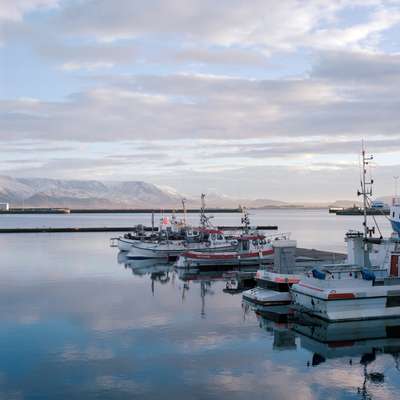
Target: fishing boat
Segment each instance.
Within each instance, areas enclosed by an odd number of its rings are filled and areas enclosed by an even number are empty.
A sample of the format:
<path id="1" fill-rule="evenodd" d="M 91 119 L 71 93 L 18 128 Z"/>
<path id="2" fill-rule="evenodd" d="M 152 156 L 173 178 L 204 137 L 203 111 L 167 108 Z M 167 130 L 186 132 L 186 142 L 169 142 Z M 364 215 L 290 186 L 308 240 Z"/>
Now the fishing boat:
<path id="1" fill-rule="evenodd" d="M 363 232 L 350 232 L 345 236 L 348 243 L 348 263 L 339 265 L 328 265 L 320 269 L 316 269 L 291 287 L 293 302 L 297 310 L 328 321 L 339 321 L 362 320 L 380 318 L 391 318 L 400 316 L 400 270 L 399 266 L 400 252 L 400 242 L 397 234 L 386 239 L 372 237 L 375 230 L 368 227 L 367 213 L 364 212 Z M 373 156 L 366 156 L 364 148 L 362 154 L 362 171 L 361 190 L 357 193 L 363 196 L 364 210 L 366 210 L 369 198 L 372 194 L 372 179 L 368 182 L 366 178 L 367 165 Z"/>
<path id="2" fill-rule="evenodd" d="M 136 245 L 143 243 L 157 243 L 167 241 L 171 243 L 184 241 L 189 242 L 198 242 L 203 239 L 200 230 L 186 225 L 183 226 L 176 224 L 169 225 L 169 220 L 164 217 L 161 220 L 160 227 L 157 232 L 146 233 L 141 231 L 140 227 L 132 233 L 127 233 L 117 238 L 112 238 L 112 247 L 118 247 L 120 251 L 128 252 Z"/>
<path id="3" fill-rule="evenodd" d="M 244 266 L 261 265 L 267 263 L 271 263 L 273 259 L 273 241 L 285 238 L 284 234 L 269 237 L 251 231 L 249 215 L 247 209 L 243 207 L 243 215 L 242 219 L 243 229 L 243 234 L 236 237 L 237 246 L 234 249 L 209 252 L 203 252 L 196 250 L 189 250 L 183 253 L 179 258 L 176 264 L 177 268 L 213 268 L 217 267 L 224 268 L 228 268 Z"/>
<path id="4" fill-rule="evenodd" d="M 325 264 L 329 261 L 335 260 L 338 255 L 334 253 L 311 250 L 301 249 L 297 249 L 297 242 L 293 240 L 280 240 L 273 243 L 274 251 L 274 255 L 273 266 L 258 270 L 256 274 L 256 287 L 243 293 L 243 300 L 258 306 L 257 309 L 264 312 L 285 313 L 289 312 L 287 307 L 292 301 L 290 290 L 292 285 L 299 282 L 306 272 L 317 266 Z M 285 306 L 280 310 L 277 306 Z"/>
<path id="5" fill-rule="evenodd" d="M 400 198 L 396 196 L 393 199 L 391 208 L 390 209 L 390 217 L 389 217 L 393 231 L 397 233 L 400 237 Z"/>
<path id="6" fill-rule="evenodd" d="M 237 237 L 237 245 L 233 248 L 226 250 L 222 249 L 218 250 L 214 248 L 212 252 L 204 252 L 197 250 L 190 250 L 183 253 L 179 258 L 176 264 L 177 268 L 206 267 L 210 266 L 215 267 L 219 266 L 228 267 L 265 264 L 267 262 L 272 262 L 273 253 L 272 242 L 263 235 L 255 234 L 245 234 Z"/>
<path id="7" fill-rule="evenodd" d="M 183 220 L 178 220 L 173 212 L 171 218 L 164 215 L 160 218 L 159 227 L 155 230 L 154 223 L 154 212 L 152 215 L 152 228 L 150 232 L 145 232 L 145 227 L 142 225 L 138 225 L 134 227 L 132 232 L 129 232 L 121 236 L 115 238 L 111 238 L 111 247 L 118 247 L 120 251 L 127 252 L 131 250 L 132 246 L 141 242 L 156 243 L 160 241 L 183 241 L 181 240 L 193 241 L 198 240 L 200 236 L 198 230 L 194 229 L 189 225 L 187 223 L 186 204 L 185 199 L 182 199 L 183 211 Z M 202 201 L 204 195 L 202 195 Z"/>
<path id="8" fill-rule="evenodd" d="M 238 243 L 232 236 L 226 236 L 223 231 L 213 227 L 210 221 L 212 216 L 206 216 L 205 199 L 205 194 L 201 194 L 201 198 L 200 227 L 194 228 L 187 224 L 185 203 L 183 202 L 183 212 L 184 217 L 183 221 L 179 221 L 173 216 L 171 221 L 166 217 L 162 218 L 158 235 L 143 238 L 129 237 L 119 238 L 118 245 L 121 251 L 127 251 L 127 258 L 132 259 L 154 259 L 175 260 L 179 255 L 188 250 L 206 251 L 208 252 L 228 250 L 234 249 Z"/>
<path id="9" fill-rule="evenodd" d="M 274 255 L 272 270 L 261 269 L 256 272 L 256 287 L 247 291 L 243 292 L 243 300 L 262 307 L 266 311 L 265 307 L 269 307 L 286 306 L 291 303 L 290 286 L 300 281 L 300 277 L 293 273 L 296 261 L 296 241 L 287 239 L 285 240 L 279 240 L 273 243 Z"/>
<path id="10" fill-rule="evenodd" d="M 135 259 L 156 258 L 173 260 L 178 258 L 178 256 L 187 251 L 194 250 L 199 253 L 205 252 L 210 254 L 214 252 L 229 251 L 236 249 L 238 245 L 238 241 L 230 237 L 226 237 L 223 231 L 210 228 L 202 228 L 198 230 L 200 231 L 199 240 L 193 241 L 184 240 L 180 241 L 173 241 L 167 240 L 163 241 L 151 242 L 143 241 L 133 242 L 126 258 Z"/>
<path id="11" fill-rule="evenodd" d="M 301 280 L 301 275 L 289 274 L 280 274 L 263 270 L 259 270 L 256 274 L 256 282 L 257 286 L 253 289 L 251 289 L 243 293 L 243 299 L 257 305 L 266 306 L 274 306 L 289 305 L 292 301 L 290 291 L 290 287 Z"/>

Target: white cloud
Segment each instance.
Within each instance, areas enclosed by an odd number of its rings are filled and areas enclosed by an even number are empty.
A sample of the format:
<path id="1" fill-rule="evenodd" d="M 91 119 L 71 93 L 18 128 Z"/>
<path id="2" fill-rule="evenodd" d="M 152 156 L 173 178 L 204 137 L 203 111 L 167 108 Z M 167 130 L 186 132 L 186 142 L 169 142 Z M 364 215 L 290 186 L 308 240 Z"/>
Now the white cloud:
<path id="1" fill-rule="evenodd" d="M 44 9 L 57 6 L 60 0 L 2 0 L 0 4 L 0 20 L 2 19 L 6 20 L 19 21 L 23 18 L 24 14 L 39 9 Z"/>
<path id="2" fill-rule="evenodd" d="M 256 0 L 245 2 L 237 0 L 233 1 L 223 0 L 216 3 L 210 0 L 190 0 L 183 3 L 178 0 L 161 1 L 157 0 L 144 2 L 137 0 L 116 0 L 112 2 L 95 1 L 68 4 L 57 18 L 57 24 L 68 34 L 95 37 L 101 40 L 110 41 L 122 38 L 135 38 L 147 35 L 165 35 L 169 36 L 179 35 L 183 42 L 202 42 L 225 46 L 241 45 L 246 46 L 260 46 L 267 50 L 292 50 L 298 47 L 308 46 L 320 48 L 342 48 L 350 45 L 361 47 L 363 41 L 391 27 L 399 21 L 400 13 L 397 2 L 366 1 L 300 1 L 296 0 L 274 1 Z M 356 6 L 368 14 L 365 22 L 351 22 L 350 14 L 348 18 L 349 22 L 342 27 L 343 14 L 339 19 L 338 14 L 353 13 Z"/>
<path id="3" fill-rule="evenodd" d="M 118 153 L 126 143 L 164 141 L 173 151 L 162 149 L 158 161 L 149 157 L 146 170 L 140 171 L 144 178 L 173 186 L 192 171 L 198 174 L 197 181 L 205 184 L 200 171 L 210 179 L 219 174 L 234 186 L 232 175 L 237 173 L 257 190 L 257 183 L 249 176 L 252 168 L 259 168 L 258 179 L 266 165 L 284 166 L 287 174 L 300 167 L 318 182 L 323 170 L 332 170 L 332 156 L 346 157 L 356 151 L 359 138 L 372 139 L 377 150 L 388 158 L 395 158 L 400 129 L 399 109 L 400 57 L 387 39 L 396 42 L 395 32 L 400 26 L 400 2 L 379 0 L 285 1 L 197 0 L 153 0 L 75 1 L 27 0 L 1 2 L 0 19 L 5 22 L 3 32 L 7 62 L 4 78 L 8 92 L 17 94 L 0 99 L 0 140 L 29 141 L 37 149 L 36 157 L 24 154 L 23 159 L 31 161 L 25 168 L 26 173 L 95 176 L 120 176 L 122 163 L 129 166 L 129 151 Z M 47 143 L 71 142 L 87 146 L 101 144 L 106 150 L 88 157 L 96 168 L 82 161 L 86 156 L 59 151 L 55 160 L 48 155 L 41 161 L 37 155 Z M 10 155 L 1 163 L 4 168 L 17 173 L 16 163 L 23 158 Z M 18 71 L 23 64 L 29 81 L 23 81 Z M 184 151 L 174 150 L 184 142 Z M 31 77 L 42 76 L 40 83 Z M 112 146 L 120 144 L 117 152 Z"/>

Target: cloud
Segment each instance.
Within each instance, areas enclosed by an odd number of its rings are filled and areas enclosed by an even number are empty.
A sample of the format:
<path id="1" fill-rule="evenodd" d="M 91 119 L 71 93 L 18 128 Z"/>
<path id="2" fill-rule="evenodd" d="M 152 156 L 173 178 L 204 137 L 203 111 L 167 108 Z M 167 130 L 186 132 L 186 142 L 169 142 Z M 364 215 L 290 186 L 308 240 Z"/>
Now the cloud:
<path id="1" fill-rule="evenodd" d="M 321 59 L 316 70 L 317 77 L 293 80 L 285 79 L 275 80 L 235 78 L 207 75 L 192 74 L 125 76 L 100 76 L 93 81 L 95 87 L 71 95 L 63 102 L 52 102 L 17 100 L 0 102 L 0 112 L 2 116 L 0 135 L 3 139 L 10 137 L 24 139 L 76 140 L 84 142 L 145 139 L 208 138 L 263 138 L 280 136 L 293 137 L 326 136 L 336 135 L 374 137 L 378 135 L 398 135 L 400 131 L 399 109 L 400 97 L 396 86 L 388 85 L 384 79 L 386 63 L 379 75 L 379 68 L 375 66 L 376 76 L 374 85 L 366 86 L 361 82 L 353 81 L 352 90 L 343 88 L 342 81 L 328 75 L 329 67 L 323 67 L 328 60 Z M 360 62 L 356 53 L 356 64 Z M 372 59 L 368 58 L 367 66 Z"/>
<path id="2" fill-rule="evenodd" d="M 178 0 L 161 1 L 155 0 L 146 2 L 127 0 L 119 0 L 108 2 L 94 0 L 86 2 L 72 2 L 67 4 L 57 16 L 55 22 L 59 28 L 68 34 L 96 37 L 100 40 L 111 41 L 122 38 L 135 38 L 147 35 L 180 36 L 185 42 L 204 41 L 217 45 L 230 46 L 234 45 L 261 46 L 271 50 L 290 50 L 305 44 L 312 47 L 325 48 L 338 48 L 351 45 L 360 46 L 362 41 L 391 27 L 399 21 L 399 11 L 395 3 L 384 4 L 380 1 L 333 1 L 328 3 L 323 1 L 305 1 L 290 0 L 283 2 L 256 0 L 249 2 L 221 0 L 217 4 L 210 0 L 190 0 L 183 3 Z M 354 24 L 348 17 L 348 25 L 339 26 L 346 12 L 354 12 L 355 6 L 367 12 L 366 20 Z M 338 20 L 338 13 L 342 13 L 342 18 Z"/>
<path id="3" fill-rule="evenodd" d="M 312 169 L 319 178 L 323 168 L 331 170 L 334 157 L 341 170 L 351 162 L 351 152 L 358 152 L 358 144 L 362 137 L 391 164 L 398 155 L 400 128 L 399 107 L 400 60 L 395 47 L 396 33 L 400 26 L 399 1 L 364 0 L 310 1 L 287 0 L 283 2 L 255 0 L 249 2 L 221 0 L 216 4 L 210 0 L 160 1 L 116 0 L 112 2 L 93 0 L 60 2 L 42 0 L 2 2 L 0 6 L 3 25 L 4 46 L 0 49 L 7 60 L 4 77 L 7 94 L 0 99 L 0 140 L 8 145 L 8 152 L 2 163 L 7 173 L 70 177 L 78 174 L 83 177 L 130 179 L 131 175 L 166 185 L 181 185 L 181 179 L 197 193 L 196 184 L 211 188 L 214 179 L 229 190 L 235 191 L 234 173 L 253 183 L 255 192 L 260 188 L 251 175 L 257 169 L 257 180 L 261 179 L 265 166 L 283 167 L 289 175 L 295 166 L 306 174 Z M 33 154 L 18 155 L 17 142 L 29 144 L 20 151 Z M 131 166 L 144 161 L 147 167 L 138 171 Z M 226 178 L 233 188 L 223 184 L 217 175 Z M 24 65 L 24 74 L 21 79 L 19 65 Z M 197 180 L 189 181 L 193 170 Z M 207 175 L 208 185 L 199 172 Z M 49 154 L 54 147 L 57 156 Z M 17 166 L 23 160 L 30 164 Z"/>
<path id="4" fill-rule="evenodd" d="M 317 57 L 317 61 L 312 70 L 312 77 L 318 79 L 322 79 L 341 82 L 345 84 L 359 84 L 371 86 L 376 86 L 384 84 L 386 89 L 390 90 L 392 84 L 400 81 L 400 54 L 371 53 L 344 51 L 333 51 L 331 52 L 320 52 Z M 354 89 L 354 85 L 350 86 Z"/>
<path id="5" fill-rule="evenodd" d="M 245 144 L 240 145 L 236 144 L 224 144 L 219 146 L 213 145 L 208 151 L 210 158 L 217 157 L 215 158 L 225 157 L 229 158 L 233 157 L 240 158 L 262 158 L 264 159 L 288 157 L 294 157 L 298 158 L 310 155 L 343 155 L 345 154 L 354 155 L 359 152 L 361 144 L 360 140 L 327 139 L 315 138 L 316 139 L 309 138 L 307 141 L 303 140 L 298 140 L 290 142 L 270 142 L 266 141 L 262 143 L 252 144 Z M 400 152 L 400 136 L 395 138 L 386 138 L 371 140 L 367 142 L 368 147 L 374 149 L 374 153 Z M 340 162 L 336 165 L 340 168 Z"/>
<path id="6" fill-rule="evenodd" d="M 138 0 L 115 0 L 111 2 L 99 0 L 62 2 L 56 12 L 43 18 L 41 25 L 30 22 L 25 23 L 25 39 L 34 42 L 40 40 L 55 41 L 76 39 L 84 45 L 88 40 L 111 43 L 124 39 L 144 40 L 151 60 L 155 58 L 150 53 L 164 54 L 167 60 L 181 62 L 203 62 L 225 64 L 230 61 L 263 65 L 263 57 L 278 52 L 291 52 L 303 48 L 324 49 L 357 49 L 370 50 L 378 47 L 382 33 L 400 23 L 400 11 L 398 2 L 339 0 L 329 2 L 318 0 L 310 1 L 288 0 L 283 2 L 256 0 L 245 2 L 238 0 L 220 0 L 217 5 L 213 0 L 188 0 L 183 3 L 178 0 L 150 0 L 145 2 Z M 21 20 L 25 12 L 43 7 L 59 5 L 57 0 L 20 0 L 15 2 L 9 0 L 0 9 L 0 15 L 4 15 L 10 20 Z M 7 40 L 11 40 L 19 32 L 8 31 Z M 366 15 L 359 20 L 354 18 L 355 14 Z M 51 36 L 42 33 L 52 32 Z M 76 61 L 73 66 L 82 64 Z M 213 47 L 219 49 L 215 53 Z"/>
<path id="7" fill-rule="evenodd" d="M 217 48 L 211 49 L 204 47 L 193 47 L 184 49 L 173 54 L 172 53 L 168 59 L 168 55 L 164 55 L 165 58 L 178 63 L 198 63 L 207 65 L 212 64 L 223 65 L 228 64 L 238 66 L 268 66 L 268 58 L 261 53 L 250 49 L 243 49 L 219 47 Z"/>
<path id="8" fill-rule="evenodd" d="M 50 44 L 40 46 L 38 50 L 41 56 L 52 62 L 59 63 L 64 70 L 90 69 L 105 68 L 110 68 L 117 64 L 119 65 L 134 62 L 137 57 L 137 52 L 135 47 L 131 45 L 116 45 L 112 46 L 108 44 L 100 44 L 67 46 L 61 43 L 48 43 Z"/>
<path id="9" fill-rule="evenodd" d="M 54 7 L 58 5 L 59 0 L 2 0 L 0 7 L 0 19 L 18 21 L 23 18 L 24 14 L 32 11 Z"/>

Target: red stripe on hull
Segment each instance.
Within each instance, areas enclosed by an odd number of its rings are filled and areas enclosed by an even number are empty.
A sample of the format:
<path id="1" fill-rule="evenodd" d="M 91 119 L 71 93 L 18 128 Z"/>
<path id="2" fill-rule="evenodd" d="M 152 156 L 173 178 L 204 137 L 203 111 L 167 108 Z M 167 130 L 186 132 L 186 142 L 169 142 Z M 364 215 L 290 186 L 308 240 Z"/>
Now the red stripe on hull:
<path id="1" fill-rule="evenodd" d="M 228 253 L 222 254 L 214 253 L 210 254 L 202 253 L 188 252 L 183 254 L 186 258 L 198 259 L 215 260 L 232 260 L 237 259 L 256 258 L 260 257 L 260 252 L 245 253 L 241 254 L 234 253 L 226 254 Z M 274 254 L 272 249 L 270 250 L 266 250 L 261 252 L 261 256 L 262 257 Z"/>
<path id="2" fill-rule="evenodd" d="M 355 295 L 352 293 L 331 293 L 328 295 L 328 299 L 351 299 L 355 298 Z"/>

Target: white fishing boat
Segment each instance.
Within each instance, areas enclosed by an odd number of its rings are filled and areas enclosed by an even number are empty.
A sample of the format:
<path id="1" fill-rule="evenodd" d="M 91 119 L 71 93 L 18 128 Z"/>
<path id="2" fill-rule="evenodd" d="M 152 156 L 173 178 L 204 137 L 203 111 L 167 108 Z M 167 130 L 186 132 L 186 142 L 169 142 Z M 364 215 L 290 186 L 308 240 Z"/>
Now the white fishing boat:
<path id="1" fill-rule="evenodd" d="M 189 250 L 183 253 L 179 258 L 176 264 L 177 268 L 185 268 L 215 266 L 228 266 L 232 267 L 239 266 L 264 264 L 269 261 L 272 262 L 273 252 L 272 241 L 266 239 L 264 235 L 254 234 L 245 234 L 238 237 L 236 241 L 237 245 L 230 249 L 219 249 L 213 248 L 213 252 L 204 252 L 197 250 Z"/>
<path id="2" fill-rule="evenodd" d="M 367 214 L 364 210 L 364 232 L 351 232 L 346 235 L 348 246 L 348 264 L 326 266 L 318 270 L 314 270 L 311 274 L 292 286 L 291 291 L 294 304 L 298 310 L 329 321 L 338 321 L 361 320 L 380 318 L 391 318 L 400 316 L 400 270 L 399 266 L 400 252 L 400 242 L 397 234 L 387 239 L 371 237 L 375 230 L 368 228 Z M 372 193 L 372 181 L 366 182 L 366 169 L 369 161 L 373 157 L 367 157 L 363 149 L 362 158 L 362 185 L 359 195 L 363 196 L 365 211 L 367 208 L 368 200 Z"/>
<path id="3" fill-rule="evenodd" d="M 111 247 L 118 247 L 120 251 L 128 252 L 132 247 L 132 245 L 142 242 L 151 242 L 155 243 L 159 241 L 180 241 L 184 240 L 191 241 L 199 240 L 200 236 L 200 232 L 187 224 L 185 200 L 182 200 L 183 208 L 183 219 L 179 221 L 173 213 L 171 217 L 162 215 L 160 219 L 158 228 L 154 229 L 154 214 L 152 214 L 152 230 L 146 233 L 144 225 L 137 225 L 133 230 L 133 232 L 129 232 L 121 236 L 115 238 L 111 238 Z"/>
<path id="4" fill-rule="evenodd" d="M 391 208 L 390 209 L 390 215 L 389 217 L 393 231 L 397 233 L 400 237 L 400 198 L 396 195 L 393 199 Z"/>
<path id="5" fill-rule="evenodd" d="M 272 306 L 289 305 L 292 301 L 290 291 L 290 287 L 300 281 L 302 275 L 286 274 L 282 274 L 260 270 L 256 274 L 256 287 L 247 291 L 243 292 L 243 299 L 257 305 L 266 306 Z"/>
<path id="6" fill-rule="evenodd" d="M 179 241 L 171 241 L 169 240 L 153 242 L 140 241 L 132 243 L 126 258 L 135 259 L 155 258 L 166 259 L 175 259 L 181 254 L 188 251 L 193 250 L 197 252 L 205 252 L 210 253 L 224 251 L 230 251 L 234 249 L 238 246 L 238 241 L 234 239 L 226 237 L 222 231 L 214 229 L 205 228 L 200 230 L 201 236 L 201 240 L 197 241 L 189 241 L 185 240 Z"/>
<path id="7" fill-rule="evenodd" d="M 290 289 L 293 284 L 298 283 L 305 273 L 317 265 L 322 265 L 338 255 L 327 252 L 316 252 L 315 250 L 307 251 L 297 249 L 297 243 L 293 240 L 280 240 L 273 243 L 274 251 L 273 267 L 271 268 L 258 270 L 255 277 L 256 281 L 256 287 L 244 292 L 243 297 L 244 300 L 261 307 L 257 307 L 258 310 L 279 312 L 277 306 L 286 306 L 292 303 L 292 299 Z M 283 307 L 281 311 L 289 312 L 287 308 Z M 317 257 L 311 257 L 315 252 Z"/>
<path id="8" fill-rule="evenodd" d="M 168 226 L 166 226 L 161 223 L 158 231 L 146 234 L 140 232 L 127 233 L 117 238 L 112 238 L 112 247 L 118 247 L 120 251 L 128 252 L 136 245 L 143 243 L 151 243 L 155 244 L 167 241 L 171 243 L 184 241 L 191 242 L 198 242 L 202 240 L 202 238 L 200 230 L 189 226 L 172 229 Z M 165 218 L 163 218 L 164 222 Z"/>
<path id="9" fill-rule="evenodd" d="M 281 234 L 268 237 L 256 232 L 251 232 L 249 215 L 246 209 L 244 209 L 244 215 L 242 219 L 244 233 L 237 237 L 237 246 L 229 250 L 219 250 L 211 252 L 203 252 L 196 250 L 189 250 L 183 253 L 179 258 L 176 264 L 177 268 L 193 268 L 216 267 L 221 267 L 228 268 L 233 267 L 261 265 L 272 262 L 273 258 L 273 242 L 278 240 L 287 239 L 285 234 Z"/>
<path id="10" fill-rule="evenodd" d="M 300 281 L 300 277 L 294 274 L 293 271 L 295 265 L 296 249 L 296 241 L 292 240 L 279 240 L 273 243 L 274 254 L 273 265 L 271 270 L 262 269 L 258 270 L 255 277 L 256 283 L 256 287 L 242 293 L 243 300 L 259 306 L 268 307 L 286 306 L 291 303 L 290 286 Z"/>
<path id="11" fill-rule="evenodd" d="M 205 199 L 205 195 L 201 194 L 200 227 L 195 228 L 187 224 L 185 204 L 183 200 L 183 221 L 177 221 L 174 214 L 170 220 L 167 216 L 162 218 L 158 232 L 148 235 L 135 235 L 127 234 L 117 239 L 117 245 L 121 251 L 127 251 L 127 257 L 131 259 L 167 259 L 171 260 L 175 259 L 181 254 L 189 250 L 195 250 L 200 252 L 229 251 L 235 249 L 238 243 L 232 235 L 226 236 L 223 231 L 214 228 L 210 222 L 212 216 L 206 216 Z"/>

